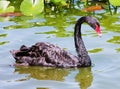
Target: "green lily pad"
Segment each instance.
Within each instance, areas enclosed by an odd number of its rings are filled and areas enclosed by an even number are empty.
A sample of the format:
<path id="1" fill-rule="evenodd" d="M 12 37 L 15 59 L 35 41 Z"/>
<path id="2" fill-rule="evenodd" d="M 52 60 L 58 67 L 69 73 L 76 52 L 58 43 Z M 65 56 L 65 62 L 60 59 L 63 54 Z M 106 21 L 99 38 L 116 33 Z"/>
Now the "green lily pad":
<path id="1" fill-rule="evenodd" d="M 113 38 L 109 40 L 106 41 L 112 43 L 116 44 L 120 44 L 120 36 L 113 36 Z"/>
<path id="2" fill-rule="evenodd" d="M 2 41 L 4 42 L 0 42 L 0 45 L 3 45 L 10 42 L 8 41 Z"/>
<path id="3" fill-rule="evenodd" d="M 114 6 L 120 6 L 120 0 L 109 0 L 110 3 Z"/>
<path id="4" fill-rule="evenodd" d="M 8 35 L 6 34 L 0 34 L 0 37 L 6 37 Z"/>
<path id="5" fill-rule="evenodd" d="M 97 48 L 95 49 L 90 50 L 87 52 L 93 53 L 97 53 L 103 50 L 102 48 Z"/>
<path id="6" fill-rule="evenodd" d="M 119 52 L 120 52 L 120 48 L 117 48 L 116 51 Z"/>
<path id="7" fill-rule="evenodd" d="M 23 14 L 27 16 L 34 16 L 41 13 L 42 11 L 43 13 L 44 7 L 44 0 L 23 0 L 23 2 L 21 4 L 20 9 Z"/>
<path id="8" fill-rule="evenodd" d="M 50 2 L 54 3 L 56 5 L 62 5 L 62 6 L 66 5 L 66 1 L 64 0 L 50 0 Z"/>
<path id="9" fill-rule="evenodd" d="M 10 2 L 8 1 L 0 1 L 0 13 L 10 12 L 14 12 L 14 9 L 16 9 L 12 6 L 8 6 Z"/>
<path id="10" fill-rule="evenodd" d="M 57 4 L 62 0 L 50 0 L 52 3 Z"/>

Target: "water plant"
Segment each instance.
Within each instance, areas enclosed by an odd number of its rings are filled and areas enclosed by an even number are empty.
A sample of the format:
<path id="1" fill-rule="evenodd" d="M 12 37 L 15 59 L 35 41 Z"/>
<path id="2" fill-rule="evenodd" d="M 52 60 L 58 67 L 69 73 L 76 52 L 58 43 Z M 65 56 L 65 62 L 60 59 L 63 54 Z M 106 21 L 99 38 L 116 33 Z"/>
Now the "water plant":
<path id="1" fill-rule="evenodd" d="M 5 1 L 0 1 L 0 13 L 13 12 L 14 12 L 14 7 L 13 6 L 9 6 L 10 2 L 11 1 L 7 1 L 3 0 Z"/>
<path id="2" fill-rule="evenodd" d="M 109 0 L 110 3 L 114 6 L 120 6 L 120 0 Z"/>
<path id="3" fill-rule="evenodd" d="M 23 0 L 22 4 L 21 2 L 20 10 L 24 15 L 28 16 L 32 16 L 42 13 L 44 9 L 44 0 Z"/>

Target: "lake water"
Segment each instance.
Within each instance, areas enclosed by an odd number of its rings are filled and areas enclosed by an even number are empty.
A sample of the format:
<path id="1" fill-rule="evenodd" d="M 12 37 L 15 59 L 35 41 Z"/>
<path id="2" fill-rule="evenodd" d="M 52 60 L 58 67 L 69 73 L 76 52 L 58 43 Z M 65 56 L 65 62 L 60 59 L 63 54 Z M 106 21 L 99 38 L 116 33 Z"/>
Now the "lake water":
<path id="1" fill-rule="evenodd" d="M 0 89 L 119 89 L 120 87 L 120 32 L 120 15 L 119 13 L 115 15 L 110 15 L 110 13 L 102 11 L 96 12 L 93 16 L 97 18 L 101 24 L 101 28 L 103 35 L 101 38 L 97 36 L 95 32 L 87 24 L 83 24 L 82 27 L 83 39 L 92 61 L 92 67 L 82 68 L 63 69 L 59 68 L 35 67 L 23 67 L 25 66 L 18 67 L 12 66 L 15 62 L 14 58 L 12 56 L 9 51 L 13 49 L 17 49 L 23 44 L 30 46 L 35 43 L 39 41 L 45 42 L 49 42 L 57 45 L 67 50 L 76 55 L 73 37 L 74 25 L 77 19 L 84 15 L 84 14 L 74 10 L 71 10 L 71 11 L 65 14 L 53 14 L 44 16 L 42 15 L 34 17 L 20 16 L 22 17 L 0 17 Z"/>

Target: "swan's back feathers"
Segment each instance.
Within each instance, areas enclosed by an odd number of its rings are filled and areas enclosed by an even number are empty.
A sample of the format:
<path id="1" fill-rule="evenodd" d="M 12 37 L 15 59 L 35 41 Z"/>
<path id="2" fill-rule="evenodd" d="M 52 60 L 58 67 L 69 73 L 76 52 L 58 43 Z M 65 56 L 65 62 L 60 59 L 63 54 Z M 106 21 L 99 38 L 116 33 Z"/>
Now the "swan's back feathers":
<path id="1" fill-rule="evenodd" d="M 26 47 L 25 45 L 21 46 L 20 50 L 15 50 L 11 51 L 11 52 L 13 56 L 16 60 L 17 63 L 21 63 L 21 64 L 23 63 L 29 65 L 33 65 L 48 66 L 63 67 L 73 67 L 78 66 L 78 62 L 79 62 L 77 57 L 66 51 L 55 45 L 49 43 L 39 42 L 37 43 L 36 44 L 31 46 L 32 47 Z"/>

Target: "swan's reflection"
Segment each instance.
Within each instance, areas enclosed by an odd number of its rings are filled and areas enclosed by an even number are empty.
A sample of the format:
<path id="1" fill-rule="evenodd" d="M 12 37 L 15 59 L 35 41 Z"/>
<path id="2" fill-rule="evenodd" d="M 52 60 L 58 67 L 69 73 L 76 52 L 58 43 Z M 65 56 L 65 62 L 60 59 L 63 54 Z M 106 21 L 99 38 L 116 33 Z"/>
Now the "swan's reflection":
<path id="1" fill-rule="evenodd" d="M 93 78 L 91 70 L 91 67 L 86 67 L 88 68 L 83 68 L 79 69 L 79 73 L 77 74 L 75 78 L 76 82 L 79 82 L 80 88 L 81 89 L 86 89 L 91 86 L 91 85 Z"/>
<path id="2" fill-rule="evenodd" d="M 49 68 L 51 67 L 46 68 L 48 67 L 17 67 L 15 70 L 15 72 L 18 72 L 20 74 L 31 74 L 29 76 L 30 78 L 34 78 L 40 80 L 52 80 L 63 81 L 65 76 L 67 76 L 69 74 L 69 70 L 63 69 Z"/>
<path id="3" fill-rule="evenodd" d="M 80 89 L 86 89 L 91 86 L 91 85 L 93 78 L 91 71 L 91 67 L 84 68 L 74 69 L 68 69 L 58 68 L 54 68 L 38 67 L 16 67 L 15 72 L 16 72 L 20 74 L 28 74 L 28 77 L 26 78 L 30 77 L 28 78 L 33 78 L 39 80 L 49 80 L 62 81 L 66 81 L 64 82 L 68 81 L 64 79 L 66 78 L 71 74 L 74 72 L 76 72 L 74 79 L 76 83 L 80 83 L 79 84 Z"/>

